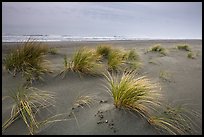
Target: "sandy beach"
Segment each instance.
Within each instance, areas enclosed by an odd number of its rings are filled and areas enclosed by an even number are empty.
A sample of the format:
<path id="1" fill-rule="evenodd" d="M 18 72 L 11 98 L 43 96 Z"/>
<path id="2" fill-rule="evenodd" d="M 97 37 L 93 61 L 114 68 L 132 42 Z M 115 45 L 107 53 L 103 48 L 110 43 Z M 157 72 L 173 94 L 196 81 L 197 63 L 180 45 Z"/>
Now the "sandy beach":
<path id="1" fill-rule="evenodd" d="M 117 48 L 119 47 L 125 49 L 136 49 L 140 57 L 142 65 L 141 69 L 138 71 L 140 76 L 144 75 L 148 77 L 153 81 L 160 83 L 162 92 L 165 97 L 165 101 L 171 104 L 178 104 L 187 103 L 192 104 L 193 108 L 201 114 L 200 119 L 192 119 L 198 124 L 199 128 L 197 134 L 202 134 L 202 40 L 138 40 L 134 41 L 118 41 L 66 42 L 44 42 L 50 47 L 54 47 L 58 50 L 56 55 L 47 54 L 46 59 L 50 61 L 50 67 L 53 72 L 44 76 L 44 82 L 34 82 L 32 86 L 48 91 L 55 92 L 57 97 L 55 107 L 52 111 L 55 114 L 73 111 L 77 119 L 77 123 L 74 118 L 68 121 L 65 121 L 53 123 L 40 130 L 37 134 L 42 135 L 79 135 L 83 134 L 88 135 L 152 135 L 163 134 L 160 133 L 139 116 L 128 111 L 116 109 L 113 104 L 113 100 L 104 87 L 104 77 L 100 76 L 91 76 L 83 75 L 81 78 L 77 73 L 69 72 L 66 78 L 62 79 L 61 77 L 54 77 L 63 69 L 63 60 L 65 53 L 69 59 L 75 51 L 81 47 L 95 48 L 99 45 L 107 44 Z M 8 95 L 10 89 L 14 89 L 25 82 L 19 74 L 15 78 L 2 67 L 2 96 Z M 8 128 L 3 134 L 8 135 L 20 135 L 29 134 L 26 126 L 20 118 Z M 79 95 L 90 95 L 95 97 L 96 101 L 89 107 L 77 108 L 72 111 L 73 103 Z M 187 52 L 175 49 L 177 44 L 182 44 L 186 43 L 191 47 L 193 52 L 198 53 L 198 56 L 194 59 L 187 58 Z M 162 56 L 158 53 L 146 53 L 146 49 L 158 43 L 168 51 L 166 56 Z M 10 116 L 11 102 L 4 100 L 6 101 L 2 101 L 2 123 Z M 2 59 L 13 48 L 20 43 L 2 43 Z M 169 80 L 163 80 L 160 76 L 160 72 L 168 72 L 170 76 Z M 46 116 L 47 112 L 41 112 L 42 116 Z M 99 113 L 102 113 L 103 118 L 101 119 Z M 97 123 L 100 119 L 105 122 Z"/>

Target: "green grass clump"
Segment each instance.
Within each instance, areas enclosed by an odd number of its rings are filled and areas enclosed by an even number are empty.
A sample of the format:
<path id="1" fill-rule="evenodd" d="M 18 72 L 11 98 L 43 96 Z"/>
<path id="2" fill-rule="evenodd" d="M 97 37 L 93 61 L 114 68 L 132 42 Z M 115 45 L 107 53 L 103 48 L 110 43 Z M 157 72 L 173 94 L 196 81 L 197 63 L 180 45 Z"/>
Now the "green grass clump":
<path id="1" fill-rule="evenodd" d="M 136 50 L 132 49 L 128 51 L 127 54 L 127 58 L 125 58 L 129 61 L 139 61 L 140 59 L 138 53 L 137 54 Z"/>
<path id="2" fill-rule="evenodd" d="M 99 45 L 101 46 L 97 46 L 96 51 L 96 53 L 102 56 L 106 59 L 107 59 L 109 55 L 112 50 L 112 47 L 108 45 Z"/>
<path id="3" fill-rule="evenodd" d="M 158 87 L 157 85 L 152 83 L 149 79 L 144 76 L 136 78 L 135 77 L 135 73 L 133 72 L 127 72 L 122 74 L 122 76 L 114 75 L 112 75 L 109 73 L 105 76 L 107 80 L 108 84 L 108 92 L 113 98 L 115 107 L 118 108 L 124 108 L 132 110 L 137 112 L 144 117 L 147 118 L 150 114 L 154 110 L 161 105 L 161 102 L 162 96 L 156 88 Z"/>
<path id="4" fill-rule="evenodd" d="M 195 59 L 196 58 L 196 54 L 192 52 L 188 52 L 187 57 L 191 59 Z"/>
<path id="5" fill-rule="evenodd" d="M 113 49 L 109 54 L 107 60 L 108 71 L 118 71 L 122 70 L 122 66 L 123 66 L 125 62 L 124 57 L 124 52 L 122 50 L 118 49 Z"/>
<path id="6" fill-rule="evenodd" d="M 137 54 L 136 50 L 132 49 L 128 51 L 127 51 L 124 56 L 124 59 L 126 63 L 127 64 L 129 65 L 125 68 L 128 70 L 136 70 L 140 68 L 141 66 L 140 58 L 138 52 Z"/>
<path id="7" fill-rule="evenodd" d="M 86 48 L 87 47 L 82 47 L 74 53 L 74 54 L 71 58 L 69 62 L 68 63 L 67 58 L 65 55 L 64 60 L 64 68 L 60 73 L 60 75 L 64 73 L 65 76 L 67 72 L 70 71 L 81 73 L 95 75 L 95 74 L 99 74 L 99 71 L 101 68 L 102 67 L 100 62 L 101 58 L 101 56 L 96 53 L 95 50 Z"/>
<path id="8" fill-rule="evenodd" d="M 16 49 L 12 50 L 9 54 L 6 55 L 3 61 L 3 63 L 6 69 L 7 70 L 15 76 L 17 73 L 21 72 L 22 74 L 26 79 L 28 81 L 32 82 L 33 80 L 40 79 L 42 74 L 43 74 L 50 71 L 49 70 L 46 64 L 48 63 L 48 61 L 44 59 L 44 55 L 47 54 L 48 50 L 47 46 L 43 45 L 42 44 L 35 41 L 30 41 L 28 38 L 28 40 Z"/>
<path id="9" fill-rule="evenodd" d="M 55 100 L 55 96 L 53 93 L 45 91 L 40 90 L 36 88 L 30 87 L 29 88 L 21 87 L 16 90 L 11 92 L 9 96 L 5 96 L 13 101 L 12 111 L 11 109 L 11 115 L 9 119 L 5 121 L 2 125 L 2 132 L 3 132 L 13 123 L 18 119 L 20 118 L 23 120 L 27 127 L 30 133 L 30 134 L 34 134 L 40 127 L 40 125 L 37 120 L 36 117 L 36 116 L 41 109 L 44 109 L 50 107 L 48 106 L 53 106 L 53 101 Z"/>
<path id="10" fill-rule="evenodd" d="M 169 106 L 165 108 L 164 109 L 161 113 L 160 111 L 158 115 L 149 117 L 148 122 L 156 128 L 161 131 L 169 133 L 169 134 L 178 135 L 195 134 L 196 132 L 196 128 L 198 128 L 198 125 L 194 122 L 192 118 L 198 118 L 199 116 L 199 114 L 195 111 L 191 111 L 184 107 L 185 106 L 180 105 L 175 107 Z"/>
<path id="11" fill-rule="evenodd" d="M 118 48 L 112 48 L 112 47 L 108 45 L 104 45 L 102 46 L 98 46 L 96 50 L 97 54 L 103 56 L 103 62 L 107 63 L 107 70 L 111 72 L 113 71 L 117 72 L 121 71 L 121 70 L 126 68 L 127 69 L 138 69 L 140 67 L 141 63 L 139 61 L 139 56 L 135 50 L 133 49 L 126 51 L 122 49 Z"/>
<path id="12" fill-rule="evenodd" d="M 160 70 L 159 77 L 165 81 L 166 81 L 170 82 L 171 80 L 171 74 L 169 72 L 165 71 L 162 70 L 161 72 Z"/>
<path id="13" fill-rule="evenodd" d="M 58 52 L 57 48 L 49 48 L 48 54 L 49 53 L 53 55 L 57 54 Z"/>
<path id="14" fill-rule="evenodd" d="M 166 49 L 160 46 L 162 45 L 158 44 L 156 45 L 155 45 L 148 50 L 148 51 L 157 52 L 158 52 L 163 55 L 167 55 Z"/>
<path id="15" fill-rule="evenodd" d="M 177 49 L 181 50 L 190 51 L 191 51 L 191 49 L 189 45 L 185 44 L 179 44 L 181 45 L 177 45 Z"/>

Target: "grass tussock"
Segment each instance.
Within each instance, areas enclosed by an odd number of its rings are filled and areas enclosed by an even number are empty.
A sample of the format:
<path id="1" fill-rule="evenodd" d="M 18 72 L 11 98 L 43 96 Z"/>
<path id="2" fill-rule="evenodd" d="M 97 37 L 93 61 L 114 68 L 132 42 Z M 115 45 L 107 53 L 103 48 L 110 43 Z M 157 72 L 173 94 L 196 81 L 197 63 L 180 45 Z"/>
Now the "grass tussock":
<path id="1" fill-rule="evenodd" d="M 107 61 L 108 70 L 111 71 L 120 71 L 125 62 L 124 57 L 124 52 L 122 50 L 118 49 L 115 49 L 111 50 L 111 51 L 108 56 Z"/>
<path id="2" fill-rule="evenodd" d="M 198 126 L 194 121 L 193 118 L 197 118 L 201 116 L 195 111 L 191 111 L 184 107 L 185 106 L 179 105 L 181 106 L 171 107 L 173 106 L 168 106 L 161 112 L 158 115 L 149 117 L 148 122 L 160 131 L 170 133 L 168 134 L 179 135 L 196 134 Z"/>
<path id="3" fill-rule="evenodd" d="M 40 43 L 33 40 L 32 42 L 29 38 L 28 40 L 16 49 L 12 50 L 9 54 L 6 55 L 3 61 L 4 67 L 5 65 L 6 70 L 15 76 L 16 74 L 20 72 L 26 79 L 28 81 L 32 82 L 33 80 L 42 79 L 41 75 L 46 73 L 50 71 L 47 65 L 48 61 L 44 59 L 45 53 L 46 55 L 48 51 L 48 47 Z"/>
<path id="4" fill-rule="evenodd" d="M 53 54 L 51 55 L 56 55 L 58 52 L 57 48 L 49 48 L 48 53 Z"/>
<path id="5" fill-rule="evenodd" d="M 125 61 L 127 65 L 126 70 L 130 71 L 133 70 L 139 70 L 137 69 L 141 68 L 142 63 L 141 63 L 139 55 L 136 51 L 135 49 L 130 49 L 132 50 L 127 51 L 124 56 Z"/>
<path id="6" fill-rule="evenodd" d="M 149 53 L 149 51 L 154 52 L 158 52 L 163 55 L 167 55 L 167 52 L 165 48 L 161 47 L 161 45 L 159 44 L 157 44 L 155 45 L 148 50 Z"/>
<path id="7" fill-rule="evenodd" d="M 69 62 L 69 67 L 72 71 L 88 74 L 96 74 L 98 73 L 98 69 L 100 69 L 101 65 L 100 63 L 101 57 L 100 55 L 96 54 L 95 50 L 91 49 L 90 49 L 83 47 L 84 48 L 80 48 L 74 55 L 71 59 L 70 64 Z"/>
<path id="8" fill-rule="evenodd" d="M 49 107 L 50 106 L 54 106 L 55 95 L 53 93 L 45 91 L 40 90 L 36 88 L 30 87 L 27 89 L 23 87 L 21 87 L 14 91 L 10 92 L 10 95 L 6 97 L 10 99 L 13 101 L 13 105 L 11 111 L 11 115 L 9 119 L 5 121 L 2 125 L 2 132 L 3 132 L 13 123 L 18 119 L 20 118 L 23 120 L 27 127 L 30 133 L 30 134 L 34 134 L 40 127 L 40 125 L 37 120 L 36 117 L 36 116 L 41 109 L 44 109 Z"/>
<path id="9" fill-rule="evenodd" d="M 3 96 L 2 101 L 6 99 L 10 99 L 13 103 L 11 110 L 10 116 L 2 125 L 2 134 L 10 125 L 15 123 L 16 120 L 21 119 L 22 119 L 28 129 L 29 133 L 29 134 L 33 135 L 37 133 L 41 130 L 47 125 L 51 123 L 61 122 L 64 121 L 70 120 L 72 119 L 68 118 L 67 119 L 68 113 L 62 113 L 49 116 L 42 120 L 38 120 L 41 110 L 47 110 L 47 112 L 51 112 L 49 107 L 54 107 L 55 105 L 55 101 L 56 97 L 55 93 L 41 90 L 38 89 L 33 87 L 25 88 L 27 87 L 19 87 L 18 89 L 14 90 L 12 90 L 8 96 Z"/>
<path id="10" fill-rule="evenodd" d="M 64 60 L 64 69 L 60 72 L 60 76 L 62 74 L 66 75 L 67 72 L 70 71 L 81 73 L 95 75 L 99 74 L 99 70 L 100 70 L 102 66 L 100 62 L 101 58 L 101 56 L 96 53 L 95 50 L 86 48 L 87 47 L 82 47 L 74 53 L 74 54 L 69 61 L 67 61 L 67 57 L 65 55 Z"/>
<path id="11" fill-rule="evenodd" d="M 98 46 L 96 50 L 97 54 L 101 55 L 103 58 L 103 62 L 106 63 L 107 63 L 107 70 L 111 72 L 116 71 L 114 72 L 118 72 L 124 69 L 133 70 L 134 70 L 138 69 L 141 65 L 138 53 L 133 49 L 127 51 L 119 48 L 114 48 L 108 45 L 100 45 L 102 46 Z"/>
<path id="12" fill-rule="evenodd" d="M 190 51 L 191 51 L 191 49 L 189 45 L 187 44 L 179 44 L 181 45 L 177 45 L 177 49 L 181 50 Z"/>
<path id="13" fill-rule="evenodd" d="M 107 90 L 108 88 L 108 92 L 113 98 L 115 107 L 118 108 L 124 108 L 132 110 L 137 112 L 141 115 L 146 118 L 149 116 L 152 111 L 156 111 L 154 110 L 161 105 L 161 102 L 162 96 L 159 91 L 160 90 L 156 90 L 158 87 L 158 85 L 151 83 L 149 79 L 144 76 L 136 78 L 135 77 L 135 72 L 127 72 L 122 74 L 122 76 L 114 75 L 112 75 L 109 73 L 105 75 L 106 79 L 107 79 L 108 85 Z"/>
<path id="14" fill-rule="evenodd" d="M 196 59 L 196 55 L 197 56 L 194 52 L 188 52 L 187 57 L 190 59 Z"/>
<path id="15" fill-rule="evenodd" d="M 104 58 L 107 59 L 109 55 L 112 50 L 112 47 L 108 45 L 99 45 L 101 46 L 97 46 L 96 51 L 96 53 L 100 55 Z"/>
<path id="16" fill-rule="evenodd" d="M 127 54 L 127 60 L 130 61 L 139 61 L 140 59 L 138 53 L 137 54 L 136 50 L 132 49 L 128 51 Z"/>
<path id="17" fill-rule="evenodd" d="M 170 83 L 171 79 L 171 75 L 170 72 L 166 71 L 162 71 L 164 70 L 160 71 L 159 75 L 159 79 L 160 78 L 165 81 L 169 81 Z"/>

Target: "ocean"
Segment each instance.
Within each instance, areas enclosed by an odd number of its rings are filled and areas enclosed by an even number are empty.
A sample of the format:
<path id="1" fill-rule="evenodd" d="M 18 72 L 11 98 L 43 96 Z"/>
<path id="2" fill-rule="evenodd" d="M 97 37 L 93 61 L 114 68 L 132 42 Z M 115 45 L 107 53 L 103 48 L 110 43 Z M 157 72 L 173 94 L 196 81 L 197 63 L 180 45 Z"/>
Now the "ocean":
<path id="1" fill-rule="evenodd" d="M 120 40 L 148 40 L 148 38 L 138 38 L 132 37 L 118 36 L 114 36 L 98 37 L 90 37 L 92 36 L 85 37 L 79 36 L 63 35 L 2 35 L 2 42 L 24 42 L 28 40 L 30 38 L 32 40 L 40 41 L 45 42 L 43 41 L 47 42 L 56 41 L 103 41 Z"/>

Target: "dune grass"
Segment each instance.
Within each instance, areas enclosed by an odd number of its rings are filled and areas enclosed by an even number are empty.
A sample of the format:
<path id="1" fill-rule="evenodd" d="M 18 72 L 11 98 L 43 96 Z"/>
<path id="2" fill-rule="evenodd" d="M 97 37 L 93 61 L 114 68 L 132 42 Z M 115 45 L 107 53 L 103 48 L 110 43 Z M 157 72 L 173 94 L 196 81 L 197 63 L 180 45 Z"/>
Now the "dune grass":
<path id="1" fill-rule="evenodd" d="M 27 129 L 28 127 L 29 134 L 33 135 L 37 133 L 48 124 L 53 123 L 71 120 L 72 119 L 68 118 L 69 113 L 62 113 L 49 116 L 42 120 L 38 120 L 40 113 L 41 110 L 47 110 L 47 112 L 51 112 L 49 107 L 54 107 L 55 105 L 56 94 L 52 92 L 46 91 L 41 90 L 33 87 L 20 87 L 15 90 L 12 90 L 8 96 L 3 96 L 2 101 L 6 99 L 10 99 L 13 103 L 11 110 L 11 114 L 9 119 L 6 120 L 2 125 L 2 133 L 17 120 L 22 119 L 26 125 Z"/>
<path id="2" fill-rule="evenodd" d="M 46 59 L 45 61 L 44 55 L 47 54 L 49 48 L 41 43 L 34 41 L 35 40 L 32 41 L 29 39 L 16 49 L 12 50 L 9 54 L 6 55 L 3 61 L 4 67 L 5 65 L 6 70 L 15 76 L 18 72 L 22 73 L 23 77 L 25 77 L 27 81 L 31 82 L 34 80 L 42 79 L 41 75 L 47 73 L 45 72 L 50 72 L 47 65 L 48 61 Z"/>
<path id="3" fill-rule="evenodd" d="M 189 53 L 188 51 L 187 57 L 190 59 L 196 59 L 196 55 L 197 56 L 194 52 L 190 51 Z"/>
<path id="4" fill-rule="evenodd" d="M 90 107 L 95 101 L 96 100 L 92 97 L 94 96 L 86 95 L 82 95 L 78 97 L 77 98 L 74 102 L 73 106 L 75 106 L 73 108 L 79 107 L 84 108 L 86 106 Z"/>
<path id="5" fill-rule="evenodd" d="M 142 63 L 141 62 L 139 55 L 136 51 L 135 49 L 133 49 L 126 51 L 126 52 L 124 56 L 124 59 L 127 65 L 126 70 L 130 71 L 133 70 L 139 70 L 137 69 L 141 68 Z"/>
<path id="6" fill-rule="evenodd" d="M 96 54 L 95 50 L 86 48 L 87 47 L 82 47 L 84 48 L 80 48 L 74 55 L 71 59 L 69 66 L 70 69 L 75 72 L 79 72 L 87 74 L 96 74 L 98 69 L 99 69 L 101 65 L 99 61 L 101 58 L 102 57 L 97 54 Z"/>
<path id="7" fill-rule="evenodd" d="M 122 66 L 123 66 L 125 62 L 123 56 L 124 58 L 124 52 L 119 49 L 113 49 L 109 54 L 107 60 L 108 71 L 118 71 L 122 70 Z"/>
<path id="8" fill-rule="evenodd" d="M 106 79 L 108 83 L 108 87 L 107 88 L 108 92 L 113 98 L 115 107 L 118 108 L 125 108 L 137 112 L 146 119 L 150 114 L 151 112 L 156 110 L 157 107 L 160 107 L 161 103 L 162 95 L 159 91 L 155 89 L 158 88 L 158 84 L 153 84 L 149 79 L 144 76 L 136 78 L 135 77 L 135 73 L 134 71 L 132 72 L 127 72 L 122 74 L 122 76 L 116 75 L 112 75 L 109 73 L 105 74 Z"/>
<path id="9" fill-rule="evenodd" d="M 140 59 L 138 53 L 137 54 L 136 50 L 132 49 L 127 52 L 128 53 L 127 56 L 128 54 L 127 59 L 129 61 L 139 61 Z"/>
<path id="10" fill-rule="evenodd" d="M 141 63 L 139 61 L 139 56 L 135 49 L 127 50 L 127 51 L 120 48 L 114 48 L 109 45 L 101 45 L 96 47 L 96 53 L 102 56 L 103 58 L 103 62 L 107 63 L 107 70 L 111 72 L 116 71 L 114 72 L 118 72 L 124 69 L 130 69 L 128 70 L 137 69 L 141 66 Z"/>
<path id="11" fill-rule="evenodd" d="M 177 49 L 181 50 L 190 51 L 191 51 L 191 49 L 189 45 L 187 44 L 179 44 L 178 46 L 177 44 Z"/>
<path id="12" fill-rule="evenodd" d="M 23 118 L 22 119 L 26 125 L 30 133 L 30 134 L 34 134 L 39 128 L 40 124 L 39 126 L 37 119 L 36 121 L 36 114 L 42 109 L 47 108 L 50 106 L 54 106 L 55 96 L 53 93 L 45 91 L 40 90 L 36 88 L 31 87 L 27 88 L 23 87 L 21 87 L 16 90 L 13 90 L 9 93 L 11 94 L 5 97 L 8 98 L 12 100 L 13 101 L 13 105 L 11 111 L 11 115 L 9 119 L 5 121 L 2 125 L 2 132 L 3 132 L 13 123 L 19 118 Z"/>
<path id="13" fill-rule="evenodd" d="M 169 81 L 170 83 L 171 79 L 171 75 L 170 72 L 162 70 L 161 70 L 159 74 L 159 78 L 160 78 L 165 81 Z"/>
<path id="14" fill-rule="evenodd" d="M 96 53 L 100 55 L 104 58 L 107 59 L 109 55 L 112 50 L 112 47 L 109 45 L 99 45 L 101 46 L 97 46 L 96 49 Z"/>
<path id="15" fill-rule="evenodd" d="M 100 55 L 96 53 L 94 49 L 90 49 L 85 47 L 81 47 L 83 48 L 78 49 L 74 54 L 69 61 L 68 63 L 67 58 L 65 55 L 64 60 L 64 68 L 60 73 L 60 75 L 64 74 L 64 76 L 65 76 L 67 72 L 71 71 L 79 73 L 94 75 L 100 74 L 100 72 L 99 72 L 102 66 L 100 60 L 101 60 L 101 56 Z"/>
<path id="16" fill-rule="evenodd" d="M 57 48 L 49 48 L 48 53 L 53 54 L 51 55 L 56 55 L 58 52 Z"/>
<path id="17" fill-rule="evenodd" d="M 198 126 L 193 120 L 193 118 L 197 118 L 200 117 L 199 113 L 198 113 L 195 111 L 190 110 L 184 107 L 184 105 L 174 106 L 176 107 L 170 106 L 169 105 L 165 107 L 163 111 L 158 114 L 159 115 L 149 117 L 148 122 L 160 131 L 164 132 L 164 131 L 168 133 L 169 134 L 177 135 L 196 134 L 196 129 Z"/>
<path id="18" fill-rule="evenodd" d="M 161 45 L 159 44 L 157 44 L 153 46 L 147 51 L 150 52 L 148 51 L 154 52 L 158 52 L 163 55 L 166 56 L 167 54 L 167 52 L 165 48 L 161 47 Z"/>

